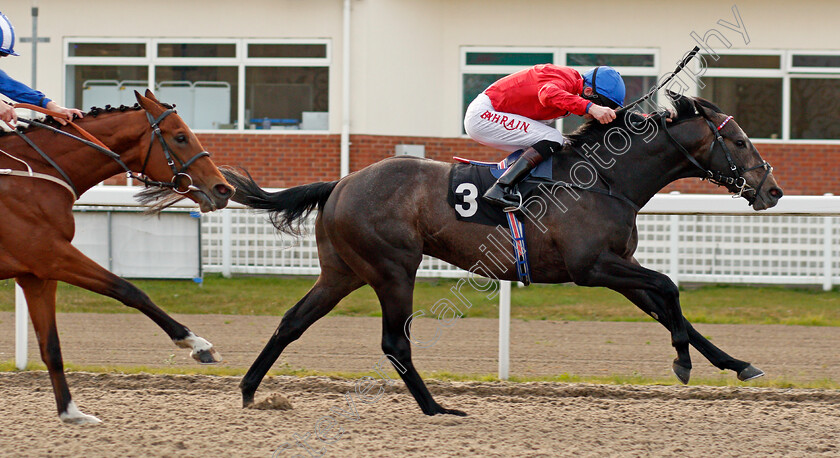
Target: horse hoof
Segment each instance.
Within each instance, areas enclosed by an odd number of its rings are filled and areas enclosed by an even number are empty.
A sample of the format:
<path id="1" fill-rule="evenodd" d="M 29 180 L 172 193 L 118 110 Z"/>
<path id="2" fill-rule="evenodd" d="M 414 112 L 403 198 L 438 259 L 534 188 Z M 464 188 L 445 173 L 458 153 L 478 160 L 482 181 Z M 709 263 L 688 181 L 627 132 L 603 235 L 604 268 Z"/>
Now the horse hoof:
<path id="1" fill-rule="evenodd" d="M 69 424 L 79 425 L 90 424 L 100 424 L 101 420 L 94 416 L 85 414 L 78 410 L 74 402 L 70 401 L 66 411 L 61 413 L 59 416 L 62 422 Z"/>
<path id="2" fill-rule="evenodd" d="M 682 366 L 675 361 L 672 365 L 672 370 L 681 383 L 686 384 L 689 382 L 690 376 L 691 368 L 686 368 Z"/>
<path id="3" fill-rule="evenodd" d="M 222 361 L 220 354 L 212 347 L 208 348 L 210 349 L 195 350 L 191 352 L 191 356 L 197 361 L 202 364 L 214 364 L 218 363 Z"/>
<path id="4" fill-rule="evenodd" d="M 254 404 L 255 400 L 254 394 L 253 393 L 249 395 L 243 393 L 242 403 L 242 407 L 244 408 L 248 408 L 252 405 Z"/>
<path id="5" fill-rule="evenodd" d="M 459 410 L 453 409 L 448 409 L 438 406 L 435 410 L 430 412 L 426 412 L 427 415 L 432 416 L 436 415 L 445 414 L 459 416 L 467 416 L 467 413 Z"/>
<path id="6" fill-rule="evenodd" d="M 755 379 L 761 377 L 765 375 L 764 371 L 757 368 L 750 364 L 750 365 L 745 368 L 739 372 L 737 376 L 740 381 L 747 381 Z"/>
<path id="7" fill-rule="evenodd" d="M 216 351 L 210 342 L 196 335 L 190 331 L 186 337 L 178 340 L 174 340 L 174 342 L 178 347 L 191 349 L 190 357 L 203 364 L 212 364 L 221 362 L 222 358 Z"/>

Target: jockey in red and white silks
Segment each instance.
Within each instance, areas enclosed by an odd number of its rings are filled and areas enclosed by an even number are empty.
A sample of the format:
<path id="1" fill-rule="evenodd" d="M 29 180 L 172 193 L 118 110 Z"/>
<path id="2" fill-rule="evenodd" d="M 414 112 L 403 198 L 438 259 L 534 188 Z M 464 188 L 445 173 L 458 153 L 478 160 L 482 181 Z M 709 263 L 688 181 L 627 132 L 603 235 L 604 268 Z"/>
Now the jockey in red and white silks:
<path id="1" fill-rule="evenodd" d="M 482 144 L 508 152 L 528 148 L 522 155 L 485 194 L 484 198 L 493 203 L 508 207 L 518 206 L 519 200 L 511 192 L 513 187 L 544 159 L 560 149 L 566 140 L 558 130 L 548 125 L 556 119 L 573 114 L 597 119 L 600 123 L 607 123 L 615 119 L 615 109 L 624 103 L 625 85 L 617 71 L 609 67 L 598 67 L 582 75 L 574 69 L 547 64 L 541 64 L 504 77 L 491 85 L 472 102 L 467 110 L 464 122 L 465 130 L 470 137 Z"/>

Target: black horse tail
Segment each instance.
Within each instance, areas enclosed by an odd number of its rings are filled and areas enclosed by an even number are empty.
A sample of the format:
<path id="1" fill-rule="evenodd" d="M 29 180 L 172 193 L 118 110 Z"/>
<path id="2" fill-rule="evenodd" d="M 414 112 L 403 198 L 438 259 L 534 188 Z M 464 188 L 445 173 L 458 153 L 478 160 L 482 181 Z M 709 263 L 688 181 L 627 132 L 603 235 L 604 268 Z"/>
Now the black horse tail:
<path id="1" fill-rule="evenodd" d="M 316 208 L 321 209 L 335 187 L 339 181 L 325 182 L 318 182 L 291 188 L 276 192 L 267 192 L 258 185 L 244 168 L 245 175 L 228 167 L 221 170 L 225 178 L 236 190 L 231 200 L 257 210 L 266 211 L 272 224 L 280 231 L 294 235 L 300 235 L 302 221 L 312 211 Z"/>

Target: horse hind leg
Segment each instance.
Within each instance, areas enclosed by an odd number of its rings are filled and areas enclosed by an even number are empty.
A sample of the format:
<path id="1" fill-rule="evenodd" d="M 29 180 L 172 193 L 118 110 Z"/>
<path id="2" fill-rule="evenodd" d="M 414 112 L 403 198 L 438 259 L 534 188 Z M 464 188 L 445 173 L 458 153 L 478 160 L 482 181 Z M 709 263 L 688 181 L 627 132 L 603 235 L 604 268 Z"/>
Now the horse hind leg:
<path id="1" fill-rule="evenodd" d="M 176 321 L 154 303 L 144 292 L 128 281 L 108 271 L 84 255 L 68 242 L 56 247 L 54 251 L 58 270 L 48 273 L 50 277 L 115 299 L 127 306 L 137 309 L 157 324 L 177 346 L 190 349 L 192 358 L 203 364 L 211 364 L 221 361 L 221 357 L 210 342 L 197 336 L 184 325 Z"/>
<path id="2" fill-rule="evenodd" d="M 17 277 L 17 282 L 23 290 L 26 298 L 29 312 L 37 337 L 42 360 L 47 366 L 56 401 L 58 413 L 61 420 L 66 423 L 79 424 L 96 424 L 101 422 L 98 418 L 82 413 L 77 407 L 71 397 L 64 371 L 59 339 L 56 325 L 55 308 L 55 298 L 57 282 L 53 280 L 43 280 L 31 275 Z"/>
<path id="3" fill-rule="evenodd" d="M 278 327 L 248 371 L 240 383 L 243 401 L 243 408 L 253 404 L 256 390 L 268 371 L 276 361 L 284 349 L 292 342 L 296 340 L 316 321 L 324 316 L 336 306 L 339 301 L 355 290 L 365 284 L 353 274 L 345 272 L 337 273 L 326 266 L 322 266 L 322 272 L 315 284 L 305 296 L 294 306 L 286 312 Z"/>

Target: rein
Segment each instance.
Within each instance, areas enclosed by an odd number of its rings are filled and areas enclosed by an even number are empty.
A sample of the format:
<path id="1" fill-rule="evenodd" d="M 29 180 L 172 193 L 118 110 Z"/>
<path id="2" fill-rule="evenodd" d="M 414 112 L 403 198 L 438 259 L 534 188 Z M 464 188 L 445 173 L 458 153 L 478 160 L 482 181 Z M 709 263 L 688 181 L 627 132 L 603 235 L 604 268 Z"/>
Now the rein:
<path id="1" fill-rule="evenodd" d="M 773 169 L 767 161 L 763 161 L 758 165 L 745 169 L 734 162 L 730 151 L 726 145 L 720 131 L 727 123 L 734 119 L 733 115 L 729 116 L 717 126 L 704 116 L 704 120 L 714 135 L 714 139 L 711 143 L 709 150 L 710 153 L 719 145 L 729 166 L 730 171 L 734 176 L 725 175 L 721 172 L 712 170 L 701 165 L 671 134 L 667 127 L 665 117 L 660 117 L 660 125 L 668 137 L 691 163 L 707 174 L 704 178 L 717 185 L 728 187 L 733 186 L 738 189 L 737 194 L 733 191 L 733 198 L 744 197 L 744 193 L 748 191 L 754 191 L 753 198 L 745 197 L 751 205 L 754 201 L 767 178 Z M 757 187 L 753 188 L 747 185 L 744 174 L 763 167 L 765 173 Z"/>
<path id="2" fill-rule="evenodd" d="M 126 173 L 126 177 L 142 182 L 147 187 L 153 186 L 157 187 L 170 188 L 178 194 L 185 194 L 191 191 L 197 190 L 190 175 L 186 173 L 189 166 L 202 157 L 209 156 L 209 152 L 201 151 L 185 162 L 173 154 L 163 137 L 159 126 L 160 122 L 176 110 L 167 108 L 156 120 L 146 111 L 147 118 L 152 128 L 152 136 L 143 166 L 139 174 L 133 172 L 122 160 L 118 154 L 110 150 L 104 143 L 69 119 L 67 121 L 84 139 L 77 136 L 36 120 L 18 118 L 22 121 L 71 138 L 92 148 L 104 154 L 116 162 Z M 150 156 L 155 137 L 158 137 L 165 157 L 173 173 L 173 177 L 170 182 L 165 182 L 153 180 L 146 176 L 145 172 Z M 20 137 L 59 173 L 69 186 L 77 199 L 78 193 L 69 176 L 47 155 L 24 134 L 15 128 L 15 133 Z M 64 118 L 63 114 L 29 104 L 20 103 L 13 106 L 17 108 L 23 108 L 42 113 L 57 118 Z M 183 176 L 189 183 L 184 183 L 184 187 L 179 186 L 178 182 Z M 176 168 L 173 158 L 181 165 L 180 169 Z"/>

